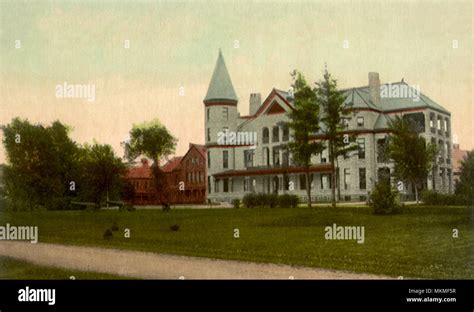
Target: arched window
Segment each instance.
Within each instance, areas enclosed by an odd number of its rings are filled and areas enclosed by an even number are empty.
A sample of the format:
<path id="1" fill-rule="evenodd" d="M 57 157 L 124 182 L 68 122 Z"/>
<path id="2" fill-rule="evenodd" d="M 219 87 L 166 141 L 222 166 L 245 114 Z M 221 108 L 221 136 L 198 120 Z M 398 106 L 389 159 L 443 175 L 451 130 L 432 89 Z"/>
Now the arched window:
<path id="1" fill-rule="evenodd" d="M 266 143 L 269 143 L 269 129 L 265 127 L 264 129 L 263 127 L 262 140 L 264 144 Z"/>
<path id="2" fill-rule="evenodd" d="M 279 128 L 278 126 L 274 126 L 272 132 L 272 142 L 279 142 Z"/>

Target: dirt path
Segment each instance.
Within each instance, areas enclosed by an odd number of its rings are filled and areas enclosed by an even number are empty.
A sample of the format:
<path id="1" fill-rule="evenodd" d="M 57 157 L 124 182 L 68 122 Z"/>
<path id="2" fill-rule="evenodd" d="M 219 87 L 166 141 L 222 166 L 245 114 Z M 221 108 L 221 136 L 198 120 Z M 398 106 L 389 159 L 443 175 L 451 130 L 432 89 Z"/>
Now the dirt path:
<path id="1" fill-rule="evenodd" d="M 144 279 L 176 279 L 180 278 L 189 279 L 288 279 L 292 277 L 296 279 L 382 279 L 390 277 L 368 274 L 361 274 L 331 270 L 296 267 L 286 265 L 264 264 L 237 261 L 217 260 L 206 258 L 176 256 L 144 252 L 89 247 L 71 246 L 41 243 L 33 244 L 26 242 L 0 241 L 0 255 L 25 260 L 34 264 L 58 267 L 74 270 L 99 272 Z"/>

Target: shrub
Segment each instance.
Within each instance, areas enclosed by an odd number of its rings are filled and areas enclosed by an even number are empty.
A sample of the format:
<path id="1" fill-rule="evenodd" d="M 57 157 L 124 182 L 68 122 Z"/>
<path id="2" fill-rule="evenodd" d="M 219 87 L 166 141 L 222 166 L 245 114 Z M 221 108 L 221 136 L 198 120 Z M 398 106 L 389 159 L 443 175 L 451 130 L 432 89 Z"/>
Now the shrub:
<path id="1" fill-rule="evenodd" d="M 421 193 L 421 200 L 424 204 L 428 205 L 443 206 L 457 206 L 468 205 L 468 200 L 464 197 L 454 194 L 442 194 L 435 191 L 430 191 L 426 190 Z"/>
<path id="2" fill-rule="evenodd" d="M 369 205 L 373 210 L 373 214 L 393 214 L 401 212 L 401 207 L 398 200 L 398 191 L 391 186 L 389 182 L 384 180 L 376 183 L 374 188 L 370 195 L 369 201 Z"/>
<path id="3" fill-rule="evenodd" d="M 240 207 L 240 199 L 233 199 L 232 202 L 233 208 L 237 209 L 238 208 Z"/>
<path id="4" fill-rule="evenodd" d="M 163 202 L 162 207 L 163 212 L 169 212 L 171 208 L 170 209 L 170 204 L 166 203 L 164 203 Z"/>
<path id="5" fill-rule="evenodd" d="M 104 232 L 103 237 L 105 239 L 111 239 L 113 236 L 112 230 L 110 229 L 108 229 Z"/>
<path id="6" fill-rule="evenodd" d="M 111 230 L 114 231 L 118 231 L 119 230 L 118 226 L 116 222 L 115 221 L 112 225 Z"/>
<path id="7" fill-rule="evenodd" d="M 180 227 L 179 225 L 175 224 L 174 224 L 170 226 L 170 230 L 173 231 L 178 231 Z"/>
<path id="8" fill-rule="evenodd" d="M 295 208 L 298 206 L 299 202 L 299 197 L 295 195 L 285 194 L 278 196 L 278 206 L 282 208 Z"/>
<path id="9" fill-rule="evenodd" d="M 245 195 L 242 200 L 244 206 L 248 208 L 252 208 L 256 207 L 257 203 L 257 195 L 254 193 L 249 193 Z"/>

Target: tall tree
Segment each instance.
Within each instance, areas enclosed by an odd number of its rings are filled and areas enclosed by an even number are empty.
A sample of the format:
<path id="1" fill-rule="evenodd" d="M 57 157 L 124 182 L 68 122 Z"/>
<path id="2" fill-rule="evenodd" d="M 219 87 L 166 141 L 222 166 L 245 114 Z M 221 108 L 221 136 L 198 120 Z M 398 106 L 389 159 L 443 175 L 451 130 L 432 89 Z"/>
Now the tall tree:
<path id="1" fill-rule="evenodd" d="M 311 208 L 311 186 L 310 175 L 311 157 L 319 153 L 323 150 L 323 145 L 319 142 L 310 139 L 311 137 L 320 131 L 319 120 L 320 108 L 317 97 L 314 91 L 308 84 L 303 75 L 299 72 L 295 70 L 292 74 L 293 82 L 292 86 L 294 93 L 294 109 L 289 115 L 289 119 L 288 126 L 292 132 L 293 140 L 287 144 L 294 161 L 297 165 L 304 167 L 305 171 L 307 198 L 308 196 L 308 207 Z"/>
<path id="2" fill-rule="evenodd" d="M 81 175 L 78 193 L 80 199 L 99 203 L 104 200 L 108 201 L 110 197 L 115 198 L 119 197 L 126 169 L 120 158 L 115 155 L 111 145 L 101 145 L 96 143 L 92 145 L 85 145 L 80 154 L 79 162 L 81 169 Z"/>
<path id="3" fill-rule="evenodd" d="M 130 141 L 124 143 L 126 157 L 131 161 L 142 155 L 152 159 L 153 163 L 152 169 L 154 178 L 155 192 L 159 201 L 163 204 L 165 194 L 163 177 L 163 173 L 160 167 L 160 160 L 174 153 L 177 140 L 160 121 L 157 119 L 137 125 L 134 125 L 129 134 L 130 138 Z"/>
<path id="4" fill-rule="evenodd" d="M 75 160 L 78 150 L 77 144 L 68 137 L 69 128 L 58 121 L 53 122 L 49 127 L 38 124 L 32 124 L 27 120 L 15 118 L 7 125 L 2 127 L 3 133 L 3 144 L 6 150 L 8 163 L 5 169 L 5 193 L 12 202 L 13 206 L 19 209 L 33 209 L 38 206 L 42 206 L 48 209 L 65 209 L 67 204 L 68 190 L 69 183 L 77 170 L 77 164 Z"/>
<path id="5" fill-rule="evenodd" d="M 337 80 L 333 78 L 326 68 L 324 74 L 323 79 L 316 83 L 316 91 L 317 97 L 322 109 L 321 115 L 321 120 L 324 125 L 322 131 L 326 140 L 329 158 L 332 168 L 331 178 L 332 180 L 331 186 L 332 194 L 331 199 L 333 207 L 336 207 L 336 175 L 339 171 L 337 167 L 337 160 L 339 156 L 345 156 L 351 151 L 358 149 L 358 146 L 354 144 L 355 139 L 355 135 L 346 132 L 346 124 L 349 120 L 351 107 L 344 104 L 345 98 L 344 94 L 337 89 Z"/>
<path id="6" fill-rule="evenodd" d="M 456 185 L 456 194 L 461 196 L 472 206 L 474 203 L 474 150 L 468 152 L 466 157 L 462 160 L 460 169 L 461 171 L 459 182 Z"/>
<path id="7" fill-rule="evenodd" d="M 417 124 L 412 120 L 397 116 L 393 119 L 389 120 L 389 128 L 392 133 L 389 137 L 388 141 L 387 150 L 389 156 L 394 162 L 394 176 L 405 183 L 409 182 L 414 186 L 416 202 L 418 205 L 418 192 L 420 188 L 426 180 L 429 173 L 433 165 L 438 150 L 436 144 L 431 143 L 427 143 L 425 139 L 419 134 Z"/>

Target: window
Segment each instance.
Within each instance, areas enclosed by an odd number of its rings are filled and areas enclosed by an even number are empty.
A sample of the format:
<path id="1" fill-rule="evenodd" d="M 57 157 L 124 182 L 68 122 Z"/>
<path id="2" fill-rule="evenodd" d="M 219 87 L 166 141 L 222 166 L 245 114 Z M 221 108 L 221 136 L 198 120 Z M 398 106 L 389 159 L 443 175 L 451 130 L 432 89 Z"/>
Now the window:
<path id="1" fill-rule="evenodd" d="M 280 148 L 278 147 L 274 147 L 273 150 L 273 165 L 280 165 Z"/>
<path id="2" fill-rule="evenodd" d="M 305 174 L 301 174 L 299 175 L 300 189 L 302 190 L 306 190 L 306 176 Z"/>
<path id="3" fill-rule="evenodd" d="M 207 141 L 210 142 L 211 140 L 211 129 L 209 128 L 207 128 Z"/>
<path id="4" fill-rule="evenodd" d="M 211 178 L 209 175 L 207 178 L 207 183 L 208 193 L 211 193 Z"/>
<path id="5" fill-rule="evenodd" d="M 365 190 L 366 188 L 366 168 L 359 168 L 359 189 L 361 190 Z"/>
<path id="6" fill-rule="evenodd" d="M 359 152 L 358 153 L 359 159 L 365 159 L 365 139 L 363 138 L 361 138 L 357 140 L 359 148 Z"/>
<path id="7" fill-rule="evenodd" d="M 279 128 L 278 126 L 274 126 L 272 132 L 272 142 L 279 142 Z"/>
<path id="8" fill-rule="evenodd" d="M 347 190 L 350 188 L 349 182 L 350 176 L 350 170 L 349 168 L 345 168 L 344 171 L 344 189 Z"/>
<path id="9" fill-rule="evenodd" d="M 251 167 L 253 167 L 253 162 L 254 150 L 245 150 L 244 153 L 244 163 L 246 168 Z"/>
<path id="10" fill-rule="evenodd" d="M 250 179 L 249 178 L 245 178 L 244 181 L 244 192 L 250 191 L 249 190 Z"/>
<path id="11" fill-rule="evenodd" d="M 228 120 L 228 108 L 226 107 L 224 107 L 222 111 L 223 116 L 223 120 Z"/>
<path id="12" fill-rule="evenodd" d="M 270 148 L 266 147 L 264 149 L 263 147 L 263 152 L 262 157 L 264 167 L 265 166 L 269 166 L 270 164 L 270 160 L 269 149 Z"/>
<path id="13" fill-rule="evenodd" d="M 289 151 L 286 149 L 284 149 L 282 153 L 282 165 L 284 166 L 288 166 L 289 164 Z"/>
<path id="14" fill-rule="evenodd" d="M 223 192 L 229 192 L 229 179 L 225 178 L 224 180 L 223 178 Z"/>
<path id="15" fill-rule="evenodd" d="M 220 183 L 219 179 L 215 179 L 214 188 L 215 192 L 219 192 L 219 181 Z"/>
<path id="16" fill-rule="evenodd" d="M 321 189 L 327 189 L 331 188 L 331 181 L 330 174 L 321 174 Z"/>
<path id="17" fill-rule="evenodd" d="M 223 166 L 224 170 L 226 168 L 228 168 L 228 151 L 223 151 Z"/>
<path id="18" fill-rule="evenodd" d="M 267 128 L 263 128 L 262 139 L 262 141 L 264 144 L 269 143 L 269 129 Z"/>
<path id="19" fill-rule="evenodd" d="M 442 130 L 441 119 L 440 115 L 439 117 L 438 115 L 437 122 L 437 128 L 438 130 Z"/>
<path id="20" fill-rule="evenodd" d="M 289 176 L 285 174 L 283 177 L 283 182 L 284 186 L 283 189 L 285 190 L 289 190 L 289 186 L 290 182 Z"/>
<path id="21" fill-rule="evenodd" d="M 283 129 L 283 136 L 282 140 L 284 141 L 288 141 L 289 139 L 289 126 L 286 124 L 284 124 Z"/>
<path id="22" fill-rule="evenodd" d="M 363 127 L 364 125 L 364 117 L 360 116 L 361 117 L 357 117 L 357 126 L 359 127 Z"/>
<path id="23" fill-rule="evenodd" d="M 450 135 L 450 130 L 449 119 L 447 118 L 446 117 L 444 121 L 445 123 L 445 134 L 448 138 Z"/>
<path id="24" fill-rule="evenodd" d="M 211 168 L 211 155 L 209 150 L 207 153 L 207 160 L 208 168 Z"/>
<path id="25" fill-rule="evenodd" d="M 207 120 L 211 119 L 210 118 L 210 108 L 208 108 L 207 111 Z"/>
<path id="26" fill-rule="evenodd" d="M 384 137 L 384 139 L 381 139 L 377 140 L 377 162 L 382 163 L 386 162 L 388 161 L 387 152 L 387 141 Z"/>

